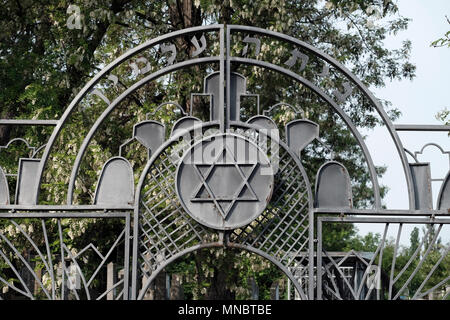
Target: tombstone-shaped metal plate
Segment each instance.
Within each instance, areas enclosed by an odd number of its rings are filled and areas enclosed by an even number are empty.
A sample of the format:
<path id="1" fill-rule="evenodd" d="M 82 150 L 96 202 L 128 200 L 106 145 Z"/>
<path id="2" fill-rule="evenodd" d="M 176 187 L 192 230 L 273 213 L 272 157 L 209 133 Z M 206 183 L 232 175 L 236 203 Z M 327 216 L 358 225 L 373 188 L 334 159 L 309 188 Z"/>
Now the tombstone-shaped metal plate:
<path id="1" fill-rule="evenodd" d="M 98 205 L 128 205 L 134 203 L 134 188 L 133 173 L 131 165 L 125 158 L 119 157 L 113 157 L 106 162 L 102 170 L 97 186 L 94 203 Z"/>
<path id="2" fill-rule="evenodd" d="M 182 205 L 187 212 L 198 222 L 208 227 L 221 230 L 230 230 L 244 226 L 251 222 L 261 214 L 269 202 L 272 194 L 274 179 L 269 160 L 266 154 L 253 143 L 243 137 L 231 134 L 221 134 L 210 137 L 198 142 L 189 150 L 185 154 L 178 166 L 176 176 L 176 191 Z"/>
<path id="3" fill-rule="evenodd" d="M 415 194 L 415 209 L 418 210 L 425 209 L 432 210 L 432 199 L 431 178 L 430 163 L 410 163 L 409 166 L 411 171 L 414 188 Z"/>
<path id="4" fill-rule="evenodd" d="M 341 163 L 334 161 L 329 161 L 323 165 L 318 171 L 316 179 L 315 204 L 315 208 L 328 208 L 332 209 L 336 208 L 341 209 L 350 209 L 352 206 L 352 193 L 350 177 L 346 168 Z"/>
<path id="5" fill-rule="evenodd" d="M 212 110 L 210 110 L 210 119 L 213 121 L 219 120 L 221 111 L 219 103 L 220 103 L 219 98 L 220 93 L 219 90 L 221 90 L 220 81 L 220 72 L 215 72 L 205 77 L 204 82 L 204 92 L 212 95 Z"/>
<path id="6" fill-rule="evenodd" d="M 450 171 L 449 171 L 446 176 L 441 186 L 437 202 L 437 208 L 438 210 L 445 209 L 450 209 Z"/>
<path id="7" fill-rule="evenodd" d="M 274 121 L 270 118 L 266 116 L 262 115 L 258 115 L 251 118 L 247 121 L 247 123 L 258 126 L 265 129 L 269 130 L 278 130 L 278 128 Z"/>
<path id="8" fill-rule="evenodd" d="M 16 186 L 16 204 L 29 205 L 36 204 L 36 192 L 35 188 L 36 180 L 38 174 L 40 159 L 22 158 L 19 161 L 18 178 Z"/>
<path id="9" fill-rule="evenodd" d="M 10 199 L 8 183 L 6 177 L 6 176 L 2 168 L 0 166 L 0 205 L 6 205 L 10 204 Z"/>
<path id="10" fill-rule="evenodd" d="M 190 116 L 186 116 L 176 121 L 172 128 L 171 134 L 171 138 L 172 137 L 184 131 L 186 131 L 192 128 L 197 124 L 201 124 L 201 120 L 195 117 Z"/>
<path id="11" fill-rule="evenodd" d="M 153 153 L 164 143 L 165 139 L 165 127 L 162 123 L 152 120 L 147 120 L 134 125 L 133 135 L 138 141 Z"/>
<path id="12" fill-rule="evenodd" d="M 230 100 L 229 104 L 230 120 L 233 121 L 239 121 L 240 117 L 240 95 L 246 93 L 246 78 L 238 73 L 231 72 L 230 77 Z M 205 77 L 205 93 L 211 93 L 213 96 L 213 110 L 211 110 L 211 120 L 215 121 L 220 119 L 220 114 L 224 111 L 221 111 L 220 102 L 219 98 L 220 90 L 223 90 L 223 87 L 220 83 L 220 72 L 215 72 Z"/>
<path id="13" fill-rule="evenodd" d="M 312 121 L 305 119 L 300 119 L 289 122 L 286 126 L 286 135 L 287 143 L 291 150 L 298 155 L 300 155 L 300 152 L 310 143 L 315 139 L 319 137 L 319 125 Z"/>

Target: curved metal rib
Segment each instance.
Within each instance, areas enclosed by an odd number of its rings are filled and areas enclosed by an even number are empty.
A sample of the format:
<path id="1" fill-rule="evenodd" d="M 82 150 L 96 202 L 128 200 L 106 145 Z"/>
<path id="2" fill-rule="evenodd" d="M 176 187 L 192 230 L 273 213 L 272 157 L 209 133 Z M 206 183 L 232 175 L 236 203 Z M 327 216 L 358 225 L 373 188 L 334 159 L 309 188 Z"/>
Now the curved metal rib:
<path id="1" fill-rule="evenodd" d="M 354 75 L 344 66 L 332 57 L 310 45 L 304 42 L 287 35 L 276 32 L 255 27 L 236 25 L 227 25 L 227 35 L 230 35 L 232 30 L 244 31 L 267 36 L 279 39 L 300 47 L 329 63 L 336 68 L 356 85 L 371 102 L 384 122 L 393 140 L 402 163 L 407 184 L 409 199 L 409 210 L 414 210 L 415 206 L 415 196 L 413 183 L 411 173 L 409 170 L 408 162 L 400 139 L 393 125 L 384 109 L 375 97 L 358 78 Z"/>
<path id="2" fill-rule="evenodd" d="M 84 154 L 91 140 L 99 127 L 107 117 L 127 96 L 147 83 L 156 79 L 166 74 L 188 66 L 204 63 L 216 62 L 220 61 L 218 57 L 208 57 L 206 58 L 201 58 L 186 61 L 163 68 L 145 77 L 134 84 L 126 90 L 113 101 L 110 104 L 96 121 L 85 138 L 78 152 L 71 174 L 69 182 L 67 200 L 67 204 L 72 204 L 73 200 L 73 194 L 76 176 Z"/>
<path id="3" fill-rule="evenodd" d="M 36 203 L 38 203 L 39 192 L 44 169 L 48 160 L 52 148 L 61 130 L 71 114 L 78 104 L 86 95 L 102 78 L 107 76 L 113 69 L 128 59 L 136 55 L 146 49 L 182 35 L 187 35 L 202 31 L 204 32 L 209 31 L 218 31 L 223 29 L 223 25 L 218 24 L 218 25 L 194 27 L 181 30 L 157 37 L 144 43 L 129 51 L 119 57 L 104 68 L 93 78 L 89 81 L 77 95 L 67 108 L 55 127 L 43 153 L 37 176 L 35 188 L 37 196 L 36 197 Z M 192 61 L 199 61 L 202 59 L 196 58 Z"/>
<path id="4" fill-rule="evenodd" d="M 233 57 L 229 59 L 233 62 L 263 67 L 286 75 L 303 84 L 318 95 L 333 108 L 336 112 L 346 124 L 356 139 L 362 150 L 367 163 L 373 186 L 375 205 L 375 209 L 381 209 L 381 203 L 380 190 L 376 170 L 373 161 L 363 138 L 351 120 L 346 114 L 326 93 L 309 81 L 294 72 L 268 62 L 245 58 Z"/>

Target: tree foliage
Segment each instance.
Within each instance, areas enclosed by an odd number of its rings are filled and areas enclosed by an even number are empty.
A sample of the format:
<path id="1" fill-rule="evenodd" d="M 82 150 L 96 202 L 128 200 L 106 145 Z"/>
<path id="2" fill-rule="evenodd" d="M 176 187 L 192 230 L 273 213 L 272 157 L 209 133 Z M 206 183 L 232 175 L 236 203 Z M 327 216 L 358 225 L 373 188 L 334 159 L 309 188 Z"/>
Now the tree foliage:
<path id="1" fill-rule="evenodd" d="M 449 29 L 441 38 L 434 40 L 431 44 L 431 46 L 436 47 L 445 47 L 445 45 L 448 49 L 450 46 L 450 31 Z M 449 24 L 450 24 L 450 20 L 446 15 L 446 19 L 448 23 Z"/>

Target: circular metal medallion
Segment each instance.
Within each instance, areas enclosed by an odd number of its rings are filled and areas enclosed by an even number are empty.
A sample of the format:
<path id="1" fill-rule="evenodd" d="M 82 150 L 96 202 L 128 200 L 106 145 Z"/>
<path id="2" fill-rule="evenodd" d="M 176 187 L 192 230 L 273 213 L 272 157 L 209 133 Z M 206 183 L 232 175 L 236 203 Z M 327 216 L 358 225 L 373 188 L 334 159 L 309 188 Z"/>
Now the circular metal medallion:
<path id="1" fill-rule="evenodd" d="M 214 229 L 229 230 L 244 226 L 251 222 L 261 214 L 269 202 L 272 194 L 274 181 L 273 172 L 270 161 L 265 153 L 253 143 L 241 136 L 230 134 L 221 134 L 206 138 L 197 143 L 185 153 L 177 168 L 176 179 L 176 188 L 177 194 L 183 207 L 196 221 Z"/>

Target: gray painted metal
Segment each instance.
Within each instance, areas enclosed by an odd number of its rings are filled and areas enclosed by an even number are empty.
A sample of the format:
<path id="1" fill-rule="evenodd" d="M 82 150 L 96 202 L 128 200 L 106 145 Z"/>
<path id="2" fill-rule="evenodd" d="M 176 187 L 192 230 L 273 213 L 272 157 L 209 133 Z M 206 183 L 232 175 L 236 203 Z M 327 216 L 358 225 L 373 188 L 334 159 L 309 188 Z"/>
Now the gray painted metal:
<path id="1" fill-rule="evenodd" d="M 450 220 L 448 216 L 438 219 L 434 217 L 425 218 L 397 217 L 391 217 L 317 217 L 317 266 L 321 266 L 322 272 L 317 272 L 317 283 L 323 285 L 318 285 L 316 299 L 321 300 L 326 299 L 340 300 L 345 298 L 341 294 L 345 292 L 351 294 L 344 299 L 368 300 L 371 296 L 378 300 L 384 299 L 393 300 L 400 299 L 414 279 L 420 283 L 419 287 L 414 286 L 416 291 L 411 293 L 412 299 L 421 299 L 442 289 L 446 290 L 446 284 L 450 279 L 450 275 L 445 275 L 444 279 L 437 284 L 428 282 L 436 269 L 440 266 L 446 268 L 441 264 L 450 251 L 450 246 L 443 246 L 438 252 L 432 249 L 436 247 L 442 229 L 450 225 Z M 337 259 L 332 258 L 322 245 L 322 232 L 324 223 L 351 223 L 380 224 L 384 225 L 384 231 L 380 242 L 372 256 L 365 264 L 366 268 L 358 284 L 356 277 L 347 280 L 338 268 L 351 255 L 361 256 L 358 252 L 352 251 L 348 252 L 343 258 Z M 382 297 L 380 291 L 373 292 L 373 288 L 366 285 L 370 270 L 375 266 L 381 266 L 383 262 L 383 253 L 387 246 L 392 246 L 386 242 L 388 229 L 397 227 L 397 231 L 391 264 L 391 270 L 385 270 L 385 277 L 384 286 L 387 290 L 387 297 Z M 404 224 L 424 224 L 426 232 L 414 252 L 408 257 L 408 261 L 403 266 L 400 271 L 396 270 L 397 255 L 400 245 L 400 240 Z M 432 266 L 427 273 L 427 277 L 416 277 L 428 258 L 431 252 L 440 256 L 437 260 L 433 259 Z M 340 277 L 332 277 L 330 273 L 333 269 L 340 273 Z M 441 296 L 441 300 L 446 300 L 450 293 L 446 292 Z M 329 278 L 327 283 L 332 282 L 331 286 L 325 284 L 323 277 Z M 329 260 L 328 264 L 324 263 L 325 258 Z M 404 275 L 408 270 L 408 277 Z M 381 273 L 381 268 L 377 269 Z"/>
<path id="2" fill-rule="evenodd" d="M 246 78 L 238 73 L 231 72 L 229 76 L 230 94 L 230 99 L 226 100 L 227 106 L 227 110 L 229 110 L 229 121 L 240 121 L 240 96 L 246 94 Z"/>
<path id="3" fill-rule="evenodd" d="M 115 157 L 110 159 L 105 163 L 98 181 L 94 200 L 94 204 L 102 206 L 113 205 L 132 205 L 134 198 L 134 180 L 132 167 L 128 160 L 122 157 Z"/>
<path id="4" fill-rule="evenodd" d="M 435 210 L 413 210 L 391 209 L 382 209 L 378 210 L 368 209 L 359 209 L 351 208 L 353 209 L 333 208 L 315 208 L 314 211 L 315 214 L 327 214 L 346 215 L 377 216 L 383 217 L 390 216 L 401 216 L 399 217 L 408 216 L 423 216 L 434 217 L 439 216 L 448 215 L 449 212 L 445 209 Z"/>
<path id="5" fill-rule="evenodd" d="M 415 210 L 428 209 L 433 209 L 432 200 L 431 178 L 430 163 L 411 163 L 410 167 L 413 179 L 415 191 Z"/>
<path id="6" fill-rule="evenodd" d="M 61 218 L 125 218 L 125 226 L 111 250 L 121 243 L 125 245 L 124 279 L 113 285 L 114 290 L 121 287 L 121 298 L 128 299 L 128 273 L 132 274 L 131 299 L 142 298 L 157 273 L 178 257 L 198 249 L 217 246 L 238 248 L 259 254 L 277 265 L 293 282 L 302 299 L 322 298 L 322 292 L 330 289 L 320 281 L 322 275 L 330 276 L 333 268 L 342 262 L 329 257 L 324 273 L 314 270 L 314 257 L 316 253 L 318 265 L 322 266 L 322 229 L 322 222 L 353 222 L 382 223 L 386 225 L 381 243 L 372 257 L 361 259 L 369 262 L 367 270 L 380 270 L 374 266 L 376 257 L 380 266 L 389 224 L 399 224 L 396 251 L 403 223 L 416 222 L 439 226 L 435 238 L 448 221 L 449 179 L 447 175 L 438 198 L 437 210 L 433 210 L 427 191 L 430 179 L 429 170 L 420 163 L 408 164 L 405 151 L 396 132 L 401 130 L 430 131 L 450 131 L 449 126 L 393 125 L 379 103 L 361 82 L 334 59 L 307 44 L 288 36 L 259 28 L 229 25 L 226 29 L 221 25 L 191 28 L 171 33 L 149 41 L 123 55 L 107 66 L 83 88 L 58 121 L 0 120 L 1 125 L 56 125 L 41 159 L 20 159 L 16 197 L 18 204 L 0 204 L 0 219 L 10 219 L 34 248 L 38 248 L 31 236 L 14 220 L 24 218 L 42 219 L 42 228 L 48 253 L 49 243 L 46 224 L 56 218 L 62 259 L 62 283 L 69 275 L 69 270 L 79 270 L 78 260 L 87 249 L 95 250 L 104 265 L 111 251 L 105 255 L 93 245 L 83 248 L 74 256 L 64 244 Z M 350 178 L 344 166 L 336 161 L 326 162 L 317 172 L 315 210 L 310 185 L 304 169 L 300 162 L 299 153 L 306 145 L 319 136 L 319 125 L 305 119 L 295 120 L 285 126 L 288 148 L 279 138 L 277 126 L 267 114 L 286 103 L 278 102 L 260 115 L 259 96 L 247 93 L 245 77 L 232 71 L 241 64 L 257 66 L 274 71 L 291 78 L 313 91 L 339 115 L 358 142 L 364 154 L 372 181 L 375 204 L 374 209 L 353 209 Z M 215 64 L 219 70 L 205 77 L 203 95 L 210 96 L 210 123 L 188 116 L 177 102 L 164 102 L 143 122 L 135 125 L 132 138 L 123 143 L 120 149 L 135 139 L 151 151 L 151 156 L 142 174 L 135 195 L 132 167 L 126 158 L 112 157 L 104 166 L 100 175 L 93 205 L 72 205 L 75 184 L 83 158 L 94 135 L 112 112 L 131 94 L 146 84 L 172 72 L 199 64 Z M 376 170 L 364 141 L 342 106 L 356 88 L 372 102 L 384 122 L 395 144 L 404 169 L 410 205 L 408 210 L 382 210 Z M 98 95 L 106 105 L 78 149 L 68 186 L 67 205 L 36 205 L 43 172 L 56 139 L 72 113 L 89 93 Z M 138 57 L 131 65 L 139 80 L 113 97 L 107 97 L 96 86 L 103 78 L 118 83 L 113 70 L 143 51 L 159 46 L 166 62 L 165 66 L 151 73 L 148 65 L 140 69 L 136 63 L 145 61 Z M 342 92 L 337 90 L 330 96 L 319 86 L 297 74 L 307 67 L 312 55 L 323 63 L 322 77 L 328 76 L 330 66 L 345 79 Z M 292 45 L 291 57 L 282 65 L 250 58 L 259 54 L 261 43 L 266 37 Z M 174 104 L 185 117 L 173 124 L 169 140 L 165 142 L 165 126 L 152 118 L 165 104 Z M 242 124 L 240 117 L 240 98 L 254 95 L 258 98 L 257 114 Z M 170 43 L 179 36 L 189 36 L 196 50 L 184 61 L 178 61 L 176 47 Z M 208 56 L 206 32 L 217 32 L 220 52 L 218 56 Z M 232 56 L 232 33 L 243 33 L 245 46 L 241 57 Z M 55 284 L 49 291 L 38 281 L 47 299 L 67 298 L 68 289 L 63 285 L 59 296 Z M 17 271 L 19 285 L 12 284 L 8 287 L 30 298 L 35 298 L 23 279 Z M 11 248 L 13 254 L 31 271 L 31 267 L 9 239 L 2 233 L 1 240 Z M 307 266 L 301 274 L 308 276 L 307 287 L 301 285 L 292 271 L 297 264 Z M 352 286 L 350 298 L 368 298 L 376 286 L 370 286 L 369 292 Z M 91 298 L 89 287 L 92 280 L 81 274 L 80 281 L 86 298 Z M 279 155 L 266 156 L 268 140 L 279 145 Z M 314 214 L 341 214 L 340 219 L 319 217 L 315 239 Z M 280 160 L 276 175 L 262 175 L 262 166 L 275 168 L 274 160 Z M 399 298 L 392 285 L 400 278 L 391 273 L 389 298 Z M 58 282 L 50 260 L 44 260 L 53 283 Z M 7 177 L 0 171 L 0 203 L 8 199 L 1 199 Z M 249 159 L 236 152 L 236 146 L 258 156 Z M 133 231 L 132 267 L 128 262 L 130 255 L 129 239 Z M 332 280 L 332 291 L 342 299 L 336 281 Z M 304 110 L 288 105 L 297 114 L 305 115 Z M 0 250 L 1 258 L 12 267 L 7 255 Z M 431 291 L 421 292 L 421 287 L 414 296 L 418 298 Z M 191 158 L 199 149 L 202 155 L 200 159 Z M 134 209 L 134 224 L 130 223 L 130 211 Z M 39 152 L 25 141 L 35 156 Z M 80 299 L 81 293 L 73 289 L 71 293 Z M 364 284 L 369 276 L 368 271 L 361 280 Z M 351 283 L 339 273 L 346 285 Z M 44 253 L 38 249 L 38 255 L 44 258 Z M 108 296 L 108 290 L 97 297 Z M 203 156 L 213 151 L 212 158 Z M 344 215 L 363 215 L 357 218 Z M 411 154 L 417 163 L 417 154 Z M 185 144 L 179 141 L 182 136 Z"/>
<path id="7" fill-rule="evenodd" d="M 30 151 L 31 158 L 36 153 L 36 149 L 35 147 L 30 145 L 25 139 L 21 138 L 13 138 L 15 139 L 11 139 L 5 146 L 0 146 L 0 152 L 4 149 L 8 149 L 12 144 L 17 143 L 23 143 Z"/>
<path id="8" fill-rule="evenodd" d="M 0 167 L 0 205 L 9 205 L 10 203 L 10 197 L 8 183 L 4 172 L 1 166 Z"/>
<path id="9" fill-rule="evenodd" d="M 395 124 L 394 127 L 396 131 L 446 131 L 450 131 L 450 126 L 448 125 L 426 125 L 406 124 Z"/>
<path id="10" fill-rule="evenodd" d="M 376 110 L 383 120 L 394 142 L 404 170 L 405 177 L 407 184 L 410 208 L 414 208 L 414 192 L 411 175 L 401 141 L 384 109 L 370 91 L 363 85 L 361 81 L 337 61 L 331 57 L 308 44 L 286 35 L 275 32 L 253 27 L 231 25 L 227 27 L 227 47 L 228 53 L 230 48 L 229 43 L 229 39 L 232 32 L 248 32 L 278 39 L 295 45 L 316 56 L 324 60 L 324 63 L 329 63 L 334 67 L 355 85 L 371 102 Z M 232 62 L 236 62 L 262 66 L 285 74 L 301 82 L 318 94 L 331 106 L 335 108 L 334 102 L 326 95 L 321 93 L 309 82 L 303 79 L 295 73 L 269 63 L 263 63 L 254 59 L 247 59 L 235 57 L 230 57 L 230 62 L 227 61 L 227 67 L 228 71 Z M 370 158 L 367 158 L 368 154 L 364 151 L 367 162 L 368 162 L 375 190 L 375 208 L 381 208 L 381 201 L 379 197 L 379 187 L 376 177 L 376 173 Z M 358 134 L 354 132 L 349 124 L 350 129 L 361 144 Z M 348 125 L 348 119 L 343 118 Z M 364 145 L 360 146 L 365 149 Z"/>
<path id="11" fill-rule="evenodd" d="M 15 198 L 16 200 L 16 204 L 32 205 L 36 204 L 36 198 L 34 186 L 39 172 L 40 159 L 34 159 L 22 158 L 19 160 L 18 177 L 16 188 L 16 194 Z"/>
<path id="12" fill-rule="evenodd" d="M 155 152 L 161 144 L 162 145 L 165 139 L 165 126 L 161 123 L 157 121 L 151 120 L 146 120 L 135 125 L 133 131 L 133 137 L 137 140 L 151 152 Z"/>
<path id="13" fill-rule="evenodd" d="M 223 67 L 224 59 L 222 55 L 223 53 L 222 47 L 221 50 L 221 55 L 219 60 L 220 62 L 221 67 L 223 70 Z M 380 202 L 379 199 L 378 193 L 379 192 L 375 192 L 375 197 L 377 205 L 377 207 Z M 74 175 L 74 173 L 71 178 L 71 183 L 69 184 L 69 188 L 72 189 L 73 187 Z M 78 166 L 79 161 L 77 160 L 75 165 L 75 169 L 74 169 L 76 172 Z M 376 181 L 374 181 L 375 191 L 377 191 L 378 186 Z M 229 26 L 229 29 L 231 29 L 235 27 L 239 29 L 240 28 L 242 27 L 238 26 Z M 374 168 L 373 170 L 369 163 L 369 165 L 373 177 L 374 175 Z M 223 34 L 223 30 L 222 26 L 219 27 L 221 34 Z M 72 195 L 72 191 L 68 193 L 69 195 L 69 200 L 71 196 Z M 267 32 L 268 35 L 273 36 L 272 32 Z M 227 56 L 227 66 L 230 62 Z M 281 35 L 277 34 L 278 37 L 285 38 Z M 223 42 L 223 38 L 222 36 L 220 40 L 222 44 Z M 83 148 L 84 150 L 84 146 L 83 146 L 81 154 L 83 154 L 84 153 Z M 186 30 L 187 35 L 191 30 L 189 29 L 190 30 Z M 200 63 L 202 62 L 200 58 L 197 62 Z M 177 35 L 179 35 L 179 33 L 174 33 Z M 244 30 L 248 30 L 245 28 L 244 26 Z M 213 27 L 209 27 L 212 29 L 213 29 Z M 44 156 L 43 158 L 45 158 L 45 153 Z M 367 157 L 367 153 L 365 153 L 366 155 Z M 221 123 L 223 122 L 221 121 L 220 121 Z M 290 38 L 289 41 L 291 40 Z M 88 140 L 90 139 L 89 137 Z"/>
<path id="14" fill-rule="evenodd" d="M 347 114 L 339 107 L 337 103 L 328 96 L 325 92 L 309 81 L 300 76 L 296 73 L 273 64 L 266 62 L 253 59 L 247 59 L 235 57 L 230 57 L 230 62 L 259 66 L 271 70 L 278 72 L 294 79 L 305 86 L 310 89 L 320 97 L 340 116 L 351 132 L 361 148 L 368 166 L 373 186 L 373 190 L 375 201 L 375 209 L 381 208 L 381 201 L 379 189 L 379 185 L 376 170 L 371 156 L 362 136 Z M 402 146 L 402 156 L 406 157 Z M 411 175 L 408 169 L 407 177 Z M 409 197 L 412 193 L 408 193 Z M 413 188 L 411 192 L 414 192 Z"/>
<path id="15" fill-rule="evenodd" d="M 352 206 L 352 194 L 350 178 L 347 170 L 341 163 L 334 161 L 330 161 L 321 166 L 321 167 L 318 171 L 316 179 L 315 204 L 313 205 L 317 208 L 331 208 L 350 209 Z"/>
<path id="16" fill-rule="evenodd" d="M 156 79 L 164 75 L 182 68 L 194 65 L 213 62 L 216 62 L 220 59 L 216 57 L 206 57 L 204 58 L 198 58 L 174 64 L 148 75 L 131 86 L 122 93 L 110 104 L 96 121 L 85 138 L 77 154 L 69 182 L 68 193 L 68 204 L 72 204 L 73 191 L 76 177 L 83 157 L 89 144 L 97 130 L 110 113 L 125 99 L 132 93 L 147 83 Z M 62 129 L 58 127 L 54 130 L 59 132 Z M 47 143 L 46 152 L 48 149 L 48 145 Z M 42 158 L 44 159 L 45 152 Z M 42 164 L 40 169 L 43 169 Z"/>
<path id="17" fill-rule="evenodd" d="M 287 36 L 261 29 L 251 27 L 239 26 L 228 26 L 227 33 L 232 29 L 252 32 L 257 34 L 261 34 L 277 38 L 299 45 L 308 51 L 323 57 L 325 61 L 329 62 L 350 77 L 363 92 L 371 98 L 373 97 L 356 78 L 352 76 L 349 72 L 333 59 L 319 52 L 310 46 L 292 38 Z M 199 31 L 214 30 L 219 30 L 223 35 L 223 26 L 220 25 L 216 26 L 210 26 L 198 27 L 173 33 L 169 35 L 160 37 L 149 42 L 131 51 L 111 64 L 96 76 L 89 84 L 95 84 L 104 75 L 117 65 L 124 61 L 131 56 L 138 53 L 148 46 L 163 42 L 169 38 L 178 36 L 181 34 L 192 34 Z M 62 123 L 51 138 L 43 156 L 43 162 L 41 166 L 43 168 L 47 160 L 49 151 L 53 143 L 55 135 L 59 132 Z M 81 92 L 68 109 L 63 118 L 65 119 L 72 110 L 76 103 L 85 95 L 88 90 L 86 89 Z M 379 108 L 375 99 L 372 99 L 377 107 L 377 110 L 383 114 L 382 108 Z M 224 59 L 223 60 L 223 55 L 220 59 L 221 67 L 222 68 Z M 394 133 L 393 135 L 394 141 L 399 142 Z M 408 174 L 406 171 L 407 181 L 409 181 Z M 223 53 L 222 46 L 221 48 L 221 56 Z M 382 118 L 387 121 L 387 116 Z M 71 197 L 72 192 L 69 192 L 69 197 Z M 223 37 L 219 40 L 223 43 Z M 229 59 L 227 59 L 227 64 L 229 64 Z M 396 146 L 400 146 L 397 142 Z M 40 182 L 41 175 L 39 179 Z"/>
<path id="18" fill-rule="evenodd" d="M 0 292 L 0 298 L 4 298 L 5 291 L 20 299 L 27 298 L 31 300 L 44 298 L 54 300 L 68 299 L 70 294 L 71 299 L 104 299 L 108 291 L 107 287 L 103 293 L 98 286 L 91 291 L 94 281 L 98 280 L 98 276 L 108 260 L 112 259 L 114 251 L 121 247 L 125 254 L 124 259 L 121 263 L 125 270 L 129 269 L 129 242 L 130 217 L 128 213 L 120 212 L 111 213 L 99 212 L 86 214 L 78 212 L 42 213 L 32 213 L 24 212 L 6 213 L 0 212 L 0 221 L 9 223 L 17 232 L 16 238 L 25 243 L 27 250 L 27 255 L 19 251 L 17 240 L 1 233 L 0 238 L 2 245 L 0 252 L 0 260 L 15 276 L 15 282 L 6 281 L 0 275 L 0 281 L 3 286 L 3 292 Z M 73 248 L 69 250 L 69 240 L 64 236 L 61 219 L 119 219 L 124 221 L 123 230 L 112 239 L 110 248 L 106 251 L 101 250 L 92 242 L 83 248 Z M 128 272 L 124 272 L 124 278 L 113 284 L 117 291 L 116 299 L 128 299 L 128 287 L 129 279 Z M 86 266 L 83 260 L 87 257 L 82 254 L 91 249 L 97 256 L 98 264 Z M 79 289 L 68 285 L 71 269 L 76 271 L 80 281 Z M 40 268 L 36 269 L 34 264 L 41 264 Z M 42 234 L 41 238 L 36 239 L 36 234 Z M 59 253 L 51 249 L 60 248 Z M 29 255 L 33 257 L 32 262 Z M 78 249 L 76 254 L 74 249 Z"/>
<path id="19" fill-rule="evenodd" d="M 261 140 L 275 139 L 282 151 L 281 160 L 284 164 L 277 175 L 283 181 L 292 181 L 287 185 L 277 185 L 272 196 L 273 207 L 292 207 L 286 211 L 266 210 L 259 219 L 257 225 L 250 224 L 244 229 L 235 230 L 229 235 L 218 232 L 219 240 L 217 244 L 204 241 L 205 237 L 209 239 L 216 239 L 201 223 L 197 223 L 185 210 L 179 210 L 179 201 L 172 201 L 176 196 L 174 188 L 168 181 L 176 180 L 174 172 L 177 163 L 173 163 L 173 158 L 166 150 L 173 150 L 179 141 L 179 136 L 174 136 L 161 147 L 158 154 L 154 154 L 144 170 L 138 185 L 138 191 L 146 185 L 146 193 L 137 192 L 135 202 L 141 205 L 135 209 L 133 244 L 132 292 L 137 294 L 134 298 L 142 298 L 156 272 L 173 260 L 188 252 L 199 249 L 212 246 L 224 246 L 231 247 L 235 245 L 245 244 L 246 250 L 261 252 L 277 265 L 286 267 L 281 268 L 288 276 L 292 275 L 287 267 L 294 263 L 291 252 L 300 252 L 305 249 L 309 252 L 308 256 L 312 258 L 313 242 L 313 237 L 306 236 L 313 231 L 313 224 L 309 223 L 312 207 L 312 195 L 306 174 L 298 159 L 280 139 L 270 131 L 261 131 L 260 134 L 266 134 L 268 138 Z M 157 209 L 160 196 L 170 201 L 170 205 L 161 212 Z M 313 291 L 313 287 L 307 286 L 308 293 L 304 292 L 302 287 L 298 284 L 294 284 L 299 291 L 300 296 L 306 299 Z M 241 123 L 235 123 L 236 129 L 241 133 L 243 128 L 258 130 L 257 126 Z M 184 232 L 179 236 L 173 232 L 165 231 L 166 227 L 175 226 Z M 204 124 L 203 132 L 207 133 L 216 124 Z M 137 275 L 142 272 L 145 282 L 140 286 Z M 247 131 L 248 137 L 254 137 L 252 130 Z M 298 197 L 296 201 L 289 206 L 288 203 Z M 148 174 L 155 171 L 159 173 L 155 175 Z M 161 230 L 162 234 L 155 233 L 156 230 Z M 139 259 L 143 260 L 141 265 Z"/>
<path id="20" fill-rule="evenodd" d="M 176 191 L 181 203 L 187 212 L 197 221 L 211 228 L 222 230 L 232 230 L 246 225 L 258 217 L 270 201 L 273 189 L 273 174 L 264 174 L 262 168 L 270 168 L 270 161 L 265 154 L 256 145 L 240 136 L 227 134 L 209 137 L 199 142 L 186 152 L 185 156 L 178 166 L 176 176 Z"/>
<path id="21" fill-rule="evenodd" d="M 449 171 L 446 176 L 443 183 L 442 184 L 438 196 L 436 209 L 438 210 L 445 209 L 449 210 L 450 208 L 450 171 Z"/>
<path id="22" fill-rule="evenodd" d="M 209 94 L 213 97 L 210 100 L 213 106 L 210 111 L 210 121 L 219 121 L 221 117 L 221 109 L 220 102 L 217 98 L 220 94 L 221 83 L 220 80 L 220 72 L 215 72 L 205 77 L 204 82 L 204 94 Z"/>
<path id="23" fill-rule="evenodd" d="M 450 151 L 445 151 L 439 144 L 433 143 L 427 143 L 422 147 L 420 151 L 415 151 L 413 157 L 418 164 L 419 160 L 418 162 L 418 156 L 423 154 L 425 149 L 428 148 L 433 147 L 439 150 L 442 154 L 447 156 L 449 163 L 449 170 L 450 168 Z M 431 178 L 431 181 L 443 181 L 444 176 L 440 178 L 434 178 L 436 179 Z"/>
<path id="24" fill-rule="evenodd" d="M 250 124 L 258 126 L 267 130 L 278 130 L 278 128 L 275 122 L 269 117 L 262 115 L 258 115 L 254 116 L 247 121 L 248 124 Z"/>
<path id="25" fill-rule="evenodd" d="M 319 125 L 312 121 L 305 119 L 297 119 L 299 120 L 294 120 L 286 124 L 286 133 L 287 143 L 292 150 L 299 156 L 302 150 L 310 143 L 315 139 L 319 137 Z"/>
<path id="26" fill-rule="evenodd" d="M 178 135 L 184 132 L 189 132 L 191 128 L 201 123 L 201 120 L 195 117 L 189 116 L 185 116 L 175 122 L 172 128 L 170 136 L 172 137 L 176 135 Z"/>
<path id="27" fill-rule="evenodd" d="M 230 113 L 230 118 L 233 122 L 240 119 L 240 101 L 239 96 L 246 93 L 246 79 L 241 75 L 237 73 L 233 72 L 230 75 L 230 98 L 227 103 L 228 108 Z M 219 95 L 222 88 L 220 80 L 220 72 L 215 72 L 205 77 L 205 93 L 212 94 L 213 98 L 213 108 L 211 114 L 211 121 L 219 120 L 219 115 L 223 113 L 223 111 L 220 107 L 220 103 L 217 98 Z"/>
<path id="28" fill-rule="evenodd" d="M 57 120 L 37 120 L 19 119 L 15 120 L 7 119 L 0 119 L 0 125 L 9 125 L 16 126 L 20 125 L 33 126 L 55 126 L 57 125 L 59 121 Z"/>

